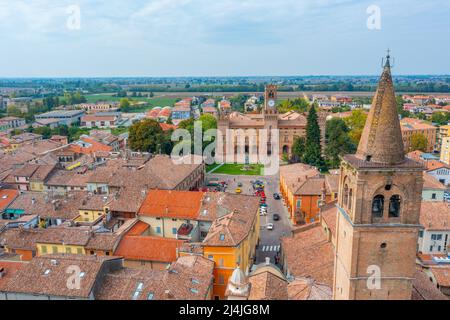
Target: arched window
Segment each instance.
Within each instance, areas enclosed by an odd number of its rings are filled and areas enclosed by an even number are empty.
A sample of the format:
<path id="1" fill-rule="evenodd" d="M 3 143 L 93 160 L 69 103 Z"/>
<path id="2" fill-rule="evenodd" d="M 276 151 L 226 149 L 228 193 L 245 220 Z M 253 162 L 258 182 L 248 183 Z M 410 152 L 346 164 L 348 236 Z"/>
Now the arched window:
<path id="1" fill-rule="evenodd" d="M 349 200 L 348 207 L 350 211 L 352 208 L 353 191 L 352 189 L 351 189 L 350 188 L 349 195 Z"/>
<path id="2" fill-rule="evenodd" d="M 348 186 L 349 185 L 345 184 L 344 189 L 344 197 L 343 202 L 344 206 L 346 206 L 347 208 L 348 204 L 349 192 Z"/>
<path id="3" fill-rule="evenodd" d="M 378 195 L 374 197 L 372 205 L 372 216 L 376 218 L 380 218 L 383 217 L 384 205 L 384 196 L 382 195 Z"/>
<path id="4" fill-rule="evenodd" d="M 399 195 L 394 195 L 390 198 L 389 213 L 389 217 L 392 218 L 396 218 L 400 216 L 401 203 L 401 199 Z"/>

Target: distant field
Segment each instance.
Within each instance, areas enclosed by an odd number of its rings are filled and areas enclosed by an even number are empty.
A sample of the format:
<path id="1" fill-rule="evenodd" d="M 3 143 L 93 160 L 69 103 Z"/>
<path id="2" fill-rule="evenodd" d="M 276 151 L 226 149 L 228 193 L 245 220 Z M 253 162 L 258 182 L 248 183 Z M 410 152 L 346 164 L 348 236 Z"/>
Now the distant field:
<path id="1" fill-rule="evenodd" d="M 137 101 L 148 102 L 152 107 L 159 106 L 165 107 L 166 106 L 172 106 L 180 98 L 174 97 L 156 97 L 152 98 L 140 97 L 129 97 L 129 99 L 133 101 Z M 86 98 L 89 103 L 94 103 L 102 101 L 114 102 L 118 102 L 123 98 L 119 97 L 115 97 L 109 94 L 96 94 L 92 95 L 87 95 Z"/>

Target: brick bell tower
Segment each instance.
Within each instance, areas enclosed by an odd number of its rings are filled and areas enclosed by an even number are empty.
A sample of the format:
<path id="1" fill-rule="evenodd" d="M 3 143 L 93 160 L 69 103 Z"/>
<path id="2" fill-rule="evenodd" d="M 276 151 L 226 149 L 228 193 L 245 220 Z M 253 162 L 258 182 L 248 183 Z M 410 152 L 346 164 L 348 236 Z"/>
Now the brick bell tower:
<path id="1" fill-rule="evenodd" d="M 423 168 L 421 164 L 405 158 L 402 138 L 391 72 L 390 57 L 388 53 L 384 68 L 362 136 L 356 155 L 345 155 L 342 160 L 337 216 L 336 243 L 333 294 L 335 300 L 367 300 L 374 299 L 397 300 L 411 300 L 412 282 L 415 271 L 415 264 L 421 202 L 421 193 L 423 185 Z"/>

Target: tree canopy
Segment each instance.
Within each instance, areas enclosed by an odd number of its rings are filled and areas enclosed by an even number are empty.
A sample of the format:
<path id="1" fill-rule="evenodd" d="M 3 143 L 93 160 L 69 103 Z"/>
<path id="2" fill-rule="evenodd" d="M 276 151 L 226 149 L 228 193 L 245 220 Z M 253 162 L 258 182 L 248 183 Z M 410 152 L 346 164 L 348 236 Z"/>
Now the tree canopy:
<path id="1" fill-rule="evenodd" d="M 345 123 L 349 129 L 350 130 L 349 135 L 352 141 L 355 145 L 358 145 L 367 119 L 367 115 L 364 111 L 360 109 L 352 110 L 352 114 L 349 118 L 345 118 Z"/>
<path id="2" fill-rule="evenodd" d="M 307 120 L 306 139 L 305 151 L 303 159 L 305 163 L 316 167 L 322 170 L 325 169 L 325 165 L 324 160 L 321 153 L 321 135 L 320 128 L 318 123 L 318 119 L 317 112 L 314 106 L 312 106 L 309 111 Z"/>
<path id="3" fill-rule="evenodd" d="M 356 149 L 355 145 L 352 141 L 349 135 L 350 131 L 346 124 L 344 120 L 340 119 L 333 119 L 328 121 L 326 125 L 326 142 L 325 153 L 327 164 L 330 168 L 335 168 L 339 167 L 340 163 L 340 156 L 347 154 L 354 153 Z"/>
<path id="4" fill-rule="evenodd" d="M 155 153 L 159 153 L 159 152 L 168 154 L 171 150 L 170 134 L 164 132 L 159 124 L 156 120 L 150 119 L 145 119 L 141 121 L 134 124 L 130 127 L 129 134 L 129 142 L 130 148 L 134 151 L 146 152 Z"/>
<path id="5" fill-rule="evenodd" d="M 411 141 L 410 152 L 418 150 L 425 152 L 427 151 L 427 147 L 428 143 L 427 138 L 422 133 L 416 132 L 418 133 L 413 133 L 411 137 Z"/>

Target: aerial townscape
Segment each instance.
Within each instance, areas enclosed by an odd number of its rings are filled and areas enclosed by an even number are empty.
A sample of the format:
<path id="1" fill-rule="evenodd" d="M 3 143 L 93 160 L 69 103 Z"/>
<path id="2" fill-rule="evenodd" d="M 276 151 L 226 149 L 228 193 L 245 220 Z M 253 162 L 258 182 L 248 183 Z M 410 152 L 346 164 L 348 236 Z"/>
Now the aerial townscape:
<path id="1" fill-rule="evenodd" d="M 135 300 L 318 300 L 412 299 L 423 300 L 447 299 L 450 295 L 450 195 L 447 191 L 450 184 L 450 95 L 395 94 L 391 70 L 391 59 L 388 53 L 375 93 L 365 98 L 339 94 L 332 95 L 299 93 L 297 98 L 280 98 L 279 84 L 267 84 L 262 93 L 224 97 L 203 94 L 175 99 L 170 106 L 152 106 L 150 95 L 142 101 L 134 98 L 146 95 L 127 91 L 101 98 L 111 101 L 92 102 L 80 91 L 42 98 L 10 98 L 16 91 L 10 89 L 3 100 L 6 116 L 2 118 L 0 181 L 0 298 L 8 300 L 38 299 Z M 202 153 L 181 155 L 188 162 L 178 163 L 171 159 L 171 152 L 178 144 L 169 137 L 180 128 L 193 132 L 196 122 L 202 122 L 203 128 L 229 131 L 234 138 L 217 147 L 215 155 L 237 160 L 239 148 L 226 146 L 243 134 L 245 154 L 251 153 L 250 132 L 256 132 L 256 141 L 262 140 L 262 129 L 278 130 L 278 141 L 268 141 L 269 149 L 281 162 L 276 174 L 265 174 L 263 163 L 250 163 L 247 155 L 244 162 L 208 163 Z M 80 281 L 68 282 L 68 270 L 74 266 Z"/>
<path id="2" fill-rule="evenodd" d="M 103 304 L 102 318 L 124 311 L 127 318 L 139 305 L 153 317 L 158 310 L 170 319 L 270 317 L 290 309 L 299 316 L 309 307 L 336 315 L 335 306 L 344 306 L 346 301 L 407 301 L 419 308 L 425 300 L 450 301 L 450 43 L 450 2 L 433 0 L 428 1 L 310 0 L 200 0 L 70 1 L 0 0 L 0 36 L 4 45 L 0 51 L 0 302 L 0 310 L 22 312 L 13 301 L 52 301 L 47 305 L 29 305 L 22 310 L 49 316 L 57 300 L 71 305 L 58 316 L 78 312 L 91 315 L 85 307 Z M 131 308 L 110 305 L 113 300 L 131 304 Z M 384 307 L 363 310 L 367 314 L 385 311 Z"/>

